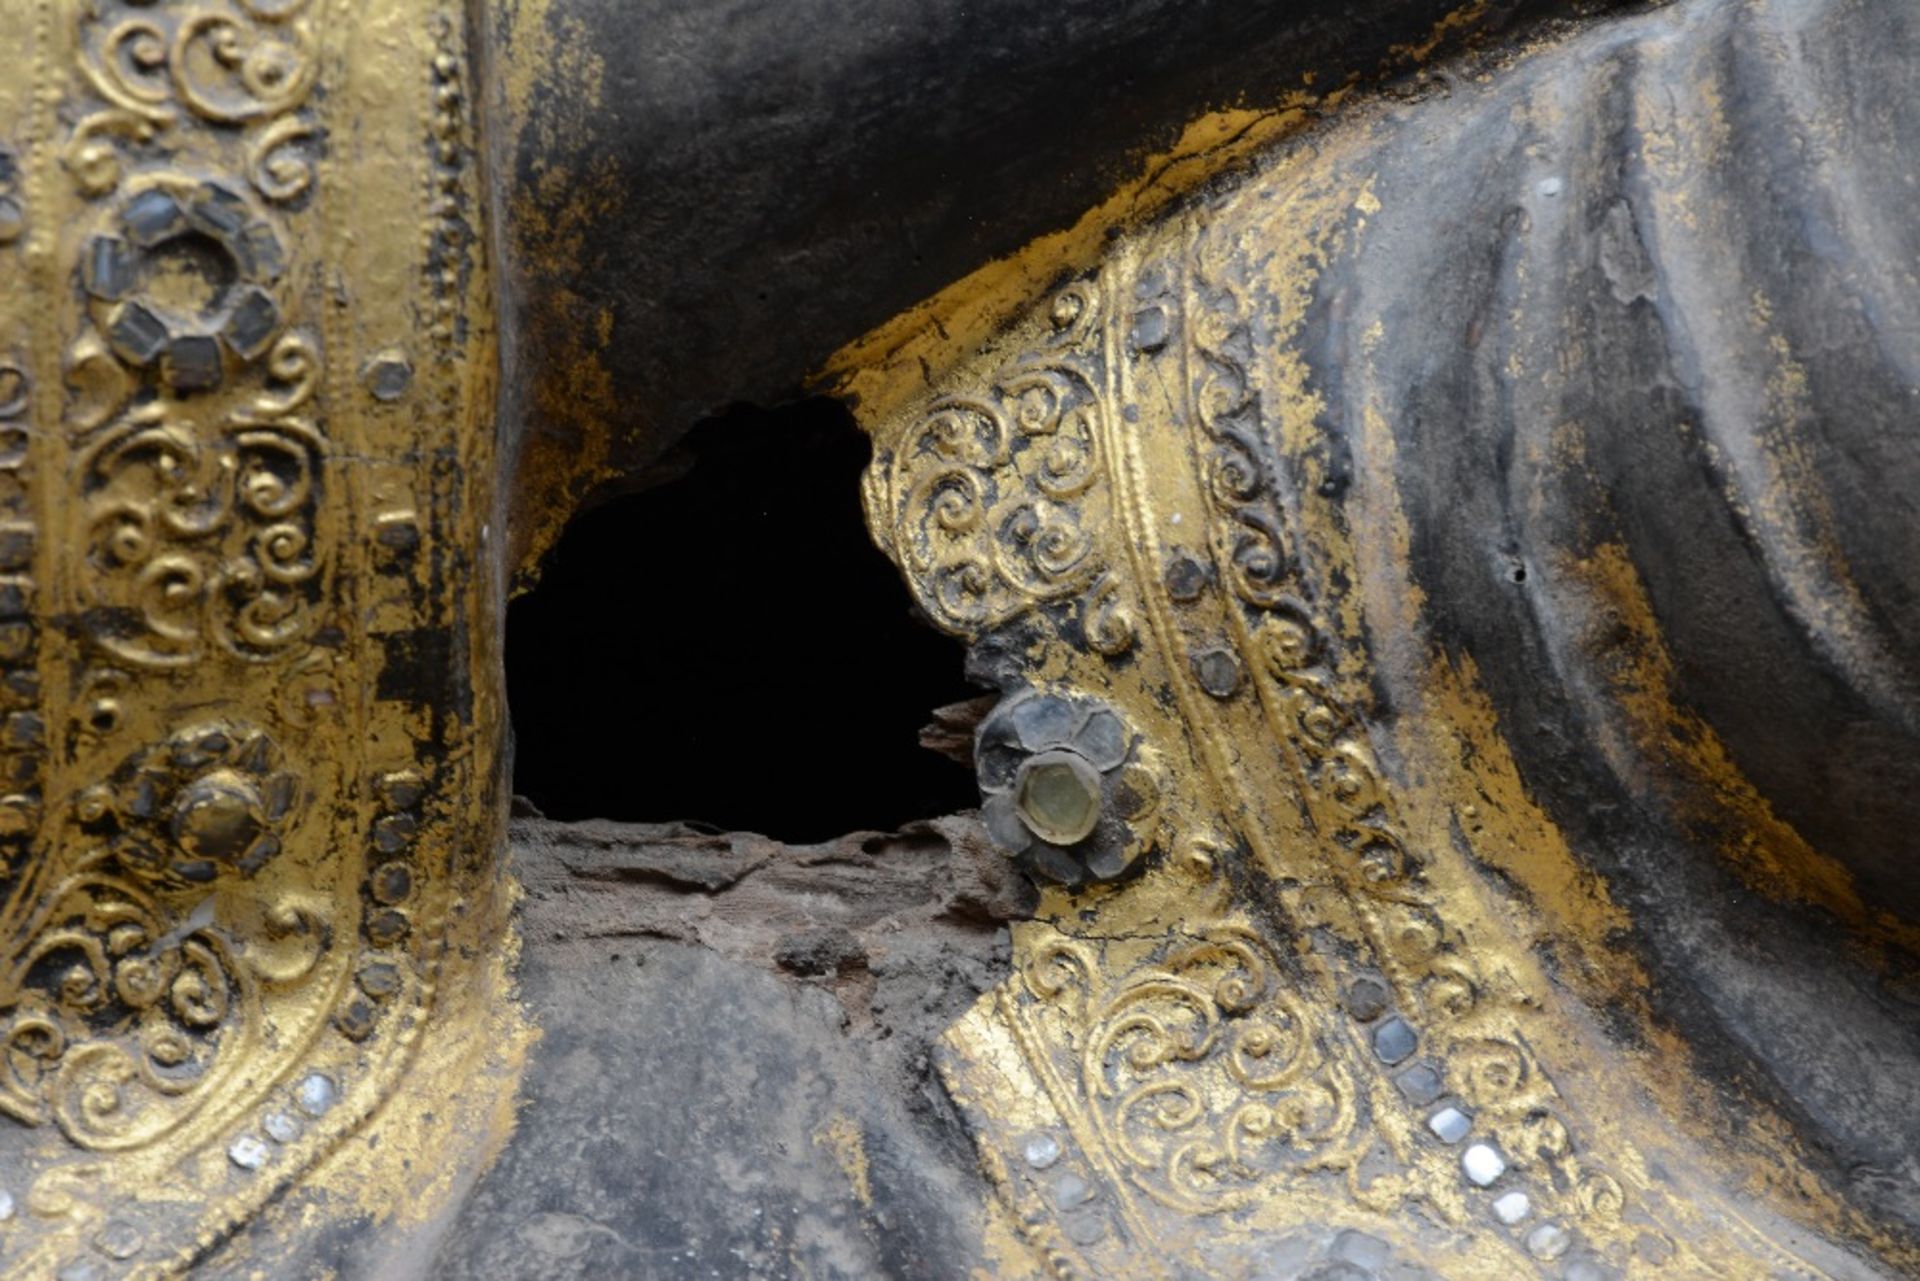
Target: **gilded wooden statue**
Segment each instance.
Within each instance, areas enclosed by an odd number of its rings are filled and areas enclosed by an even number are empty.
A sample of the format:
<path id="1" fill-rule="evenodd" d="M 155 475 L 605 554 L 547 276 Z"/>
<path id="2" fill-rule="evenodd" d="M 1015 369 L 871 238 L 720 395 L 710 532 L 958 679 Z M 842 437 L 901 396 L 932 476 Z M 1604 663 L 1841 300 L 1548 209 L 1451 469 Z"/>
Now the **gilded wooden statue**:
<path id="1" fill-rule="evenodd" d="M 542 0 L 0 0 L 0 1276 L 11 1278 L 907 1277 L 1295 1281 L 1867 1281 L 1920 1275 L 1920 13 L 1905 0 L 1474 1 Z M 503 614 L 581 504 L 639 482 L 701 414 L 809 387 L 848 406 L 873 447 L 855 502 L 926 623 L 966 642 L 968 675 L 995 696 L 966 726 L 980 806 L 853 861 L 901 890 L 985 876 L 999 948 L 975 992 L 910 971 L 942 1024 L 906 1088 L 843 1045 L 762 1070 L 779 1028 L 849 1016 L 792 946 L 744 979 L 694 944 L 645 949 L 695 918 L 610 930 L 655 958 L 612 977 L 574 959 L 612 900 L 541 890 L 555 849 L 718 896 L 788 855 L 705 833 L 671 837 L 672 868 L 598 830 L 511 824 Z M 885 959 L 939 952 L 903 908 L 853 969 L 885 995 Z M 797 898 L 715 917 L 737 943 Z M 703 994 L 684 1024 L 621 1002 Z M 599 1022 L 543 995 L 551 981 L 592 992 Z M 795 571 L 772 547 L 729 590 Z"/>

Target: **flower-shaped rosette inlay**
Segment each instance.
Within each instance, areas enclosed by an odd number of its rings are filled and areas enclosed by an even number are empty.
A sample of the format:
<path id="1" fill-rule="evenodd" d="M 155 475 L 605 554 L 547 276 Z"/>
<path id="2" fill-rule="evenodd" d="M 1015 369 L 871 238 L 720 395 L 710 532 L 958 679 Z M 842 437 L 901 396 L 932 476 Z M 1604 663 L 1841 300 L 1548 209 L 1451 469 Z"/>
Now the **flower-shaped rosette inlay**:
<path id="1" fill-rule="evenodd" d="M 1095 700 L 1031 691 L 1003 700 L 979 728 L 975 755 L 986 827 L 996 843 L 1039 875 L 1071 886 L 1120 878 L 1136 864 L 1151 840 L 1141 823 L 1159 799 L 1153 773 L 1139 759 L 1138 738 L 1115 710 Z"/>
<path id="2" fill-rule="evenodd" d="M 124 872 L 159 889 L 184 890 L 207 886 L 225 877 L 249 877 L 279 853 L 301 792 L 296 777 L 284 768 L 279 751 L 264 732 L 214 723 L 187 729 L 129 759 L 105 782 L 84 790 L 76 800 L 76 817 L 84 830 L 102 841 L 99 857 L 110 857 Z"/>
<path id="3" fill-rule="evenodd" d="M 169 388 L 180 396 L 221 386 L 230 362 L 251 362 L 265 354 L 284 323 L 273 292 L 288 267 L 280 237 L 259 210 L 237 189 L 218 183 L 159 177 L 134 192 L 119 210 L 112 226 L 88 240 L 83 259 L 82 281 L 109 349 L 126 365 L 140 370 L 158 365 Z"/>

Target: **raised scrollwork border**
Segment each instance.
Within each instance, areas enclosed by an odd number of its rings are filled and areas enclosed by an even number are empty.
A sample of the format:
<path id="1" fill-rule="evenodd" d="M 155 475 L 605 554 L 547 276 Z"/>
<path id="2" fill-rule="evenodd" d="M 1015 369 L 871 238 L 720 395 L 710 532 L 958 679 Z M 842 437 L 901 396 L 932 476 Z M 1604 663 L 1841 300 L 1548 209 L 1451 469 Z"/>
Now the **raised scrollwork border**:
<path id="1" fill-rule="evenodd" d="M 1303 528 L 1295 465 L 1276 419 L 1257 242 L 1214 227 L 1210 211 L 1189 213 L 1119 244 L 1097 275 L 1074 282 L 995 350 L 946 378 L 923 405 L 876 424 L 868 520 L 934 622 L 976 643 L 975 658 L 1015 698 L 1027 686 L 1116 705 L 1170 761 L 1169 836 L 1136 881 L 1049 895 L 1045 923 L 1015 932 L 1017 976 L 950 1033 L 942 1069 L 1025 1233 L 1056 1276 L 1129 1268 L 1153 1276 L 1206 1265 L 1191 1251 L 1213 1231 L 1242 1246 L 1311 1223 L 1363 1222 L 1386 1235 L 1438 1232 L 1412 1252 L 1461 1250 L 1472 1275 L 1632 1275 L 1719 1276 L 1746 1266 L 1820 1275 L 1738 1216 L 1682 1204 L 1652 1185 L 1644 1153 L 1610 1117 L 1597 1120 L 1563 1091 L 1555 1058 L 1583 1038 L 1490 958 L 1486 921 L 1458 909 L 1456 851 L 1410 830 L 1373 736 L 1356 589 L 1322 561 L 1332 530 Z M 1092 387 L 1092 475 L 1058 502 L 1015 442 L 1025 379 L 1068 362 Z M 1003 558 L 1029 549 L 1022 536 L 1066 522 L 1092 536 L 1081 575 L 1037 580 Z M 1123 645 L 1102 646 L 1087 621 L 1106 608 L 1125 620 Z M 1238 920 L 1245 935 L 1213 937 L 1199 923 Z"/>
<path id="2" fill-rule="evenodd" d="M 491 575 L 475 572 L 492 495 L 492 340 L 462 5 L 377 3 L 378 15 L 332 0 L 0 0 L 28 33 L 32 94 L 0 97 L 0 145 L 14 142 L 0 195 L 19 211 L 23 235 L 0 218 L 0 355 L 12 370 L 0 442 L 0 912 L 0 1270 L 170 1277 L 300 1181 L 338 1161 L 344 1139 L 407 1089 L 439 1020 L 473 1015 L 448 966 L 492 973 L 502 921 L 492 894 L 500 724 Z M 355 85 L 380 85 L 390 109 L 368 113 Z M 376 1160 L 354 1177 L 409 1178 Z M 411 263 L 409 287 L 394 289 L 392 263 Z"/>

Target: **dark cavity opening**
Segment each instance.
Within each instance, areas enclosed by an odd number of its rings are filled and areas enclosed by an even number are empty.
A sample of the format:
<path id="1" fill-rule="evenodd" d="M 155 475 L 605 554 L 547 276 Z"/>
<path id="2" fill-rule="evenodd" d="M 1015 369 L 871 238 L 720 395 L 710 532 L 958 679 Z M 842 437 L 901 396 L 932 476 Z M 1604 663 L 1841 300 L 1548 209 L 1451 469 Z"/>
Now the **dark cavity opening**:
<path id="1" fill-rule="evenodd" d="M 584 512 L 569 525 L 537 586 L 509 607 L 506 664 L 515 741 L 514 790 L 550 819 L 699 822 L 803 843 L 949 813 L 978 804 L 971 771 L 918 744 L 933 709 L 979 696 L 962 678 L 963 648 L 919 619 L 895 569 L 867 538 L 858 494 L 869 443 L 844 409 L 832 401 L 812 400 L 775 411 L 741 407 L 694 429 L 680 449 L 691 464 L 677 479 Z"/>

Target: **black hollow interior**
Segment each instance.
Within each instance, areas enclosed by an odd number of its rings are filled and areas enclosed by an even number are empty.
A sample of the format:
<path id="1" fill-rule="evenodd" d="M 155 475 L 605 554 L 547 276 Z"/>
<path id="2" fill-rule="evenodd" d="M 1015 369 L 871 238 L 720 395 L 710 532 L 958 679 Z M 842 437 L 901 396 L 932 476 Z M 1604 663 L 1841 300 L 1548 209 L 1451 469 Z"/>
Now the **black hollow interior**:
<path id="1" fill-rule="evenodd" d="M 551 819 L 690 820 L 804 843 L 952 812 L 978 804 L 971 771 L 918 745 L 932 708 L 978 695 L 962 678 L 962 648 L 917 617 L 896 571 L 866 537 L 858 491 L 868 443 L 843 407 L 818 399 L 775 411 L 741 408 L 699 426 L 685 440 L 694 464 L 680 479 L 591 509 L 569 525 L 535 589 L 509 608 L 506 663 L 515 740 L 514 790 Z"/>

